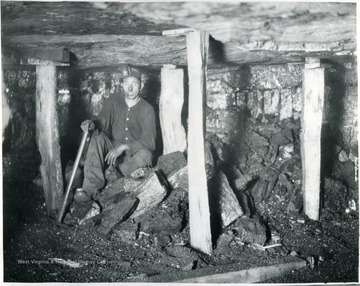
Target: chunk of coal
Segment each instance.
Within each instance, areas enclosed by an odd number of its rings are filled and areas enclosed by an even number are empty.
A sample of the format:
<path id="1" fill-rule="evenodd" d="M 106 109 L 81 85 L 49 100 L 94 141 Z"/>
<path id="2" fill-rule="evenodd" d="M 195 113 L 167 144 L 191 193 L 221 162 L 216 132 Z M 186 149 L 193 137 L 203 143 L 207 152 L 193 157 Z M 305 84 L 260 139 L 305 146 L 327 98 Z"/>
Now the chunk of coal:
<path id="1" fill-rule="evenodd" d="M 262 245 L 266 242 L 267 238 L 266 233 L 266 226 L 261 222 L 259 218 L 247 218 L 244 217 L 237 219 L 233 225 L 231 225 L 231 228 L 234 232 L 244 243 L 248 243 L 251 244 L 256 243 Z"/>

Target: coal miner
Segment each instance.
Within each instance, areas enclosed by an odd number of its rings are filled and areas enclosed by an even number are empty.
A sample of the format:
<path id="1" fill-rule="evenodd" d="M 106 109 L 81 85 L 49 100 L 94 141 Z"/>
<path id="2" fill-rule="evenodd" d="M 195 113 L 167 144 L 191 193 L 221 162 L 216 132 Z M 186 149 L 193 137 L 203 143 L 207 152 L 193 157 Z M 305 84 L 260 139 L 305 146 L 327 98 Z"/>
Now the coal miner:
<path id="1" fill-rule="evenodd" d="M 91 139 L 89 145 L 84 166 L 84 178 L 82 190 L 75 192 L 75 199 L 80 202 L 90 200 L 96 196 L 97 192 L 103 188 L 106 184 L 105 175 L 105 169 L 109 166 L 113 167 L 124 176 L 131 174 L 132 172 L 141 167 L 151 166 L 152 162 L 152 154 L 155 149 L 156 128 L 154 108 L 140 96 L 141 86 L 141 73 L 137 70 L 126 65 L 122 71 L 123 77 L 121 85 L 123 92 L 111 95 L 104 102 L 103 108 L 95 120 L 86 120 L 80 125 L 83 131 L 92 131 Z"/>

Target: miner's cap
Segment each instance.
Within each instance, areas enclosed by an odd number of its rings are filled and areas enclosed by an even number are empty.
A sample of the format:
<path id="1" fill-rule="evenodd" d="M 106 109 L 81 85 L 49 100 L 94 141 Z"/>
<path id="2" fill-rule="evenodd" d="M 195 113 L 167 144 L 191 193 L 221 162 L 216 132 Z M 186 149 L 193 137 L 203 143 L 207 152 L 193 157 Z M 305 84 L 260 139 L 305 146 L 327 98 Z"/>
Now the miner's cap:
<path id="1" fill-rule="evenodd" d="M 134 77 L 141 81 L 141 73 L 136 69 L 127 65 L 125 65 L 122 70 L 122 72 L 123 80 L 130 77 Z"/>

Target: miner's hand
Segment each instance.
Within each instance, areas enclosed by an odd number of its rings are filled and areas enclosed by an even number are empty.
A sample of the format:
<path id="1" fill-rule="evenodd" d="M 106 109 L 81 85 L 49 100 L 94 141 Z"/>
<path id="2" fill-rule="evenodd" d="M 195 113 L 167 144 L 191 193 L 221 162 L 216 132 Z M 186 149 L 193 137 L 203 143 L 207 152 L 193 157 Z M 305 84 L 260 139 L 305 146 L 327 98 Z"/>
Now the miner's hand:
<path id="1" fill-rule="evenodd" d="M 108 165 L 113 166 L 111 165 L 115 165 L 116 161 L 117 158 L 125 151 L 130 149 L 127 145 L 123 144 L 124 145 L 120 145 L 114 148 L 109 151 L 105 158 L 105 162 L 106 161 Z"/>
<path id="2" fill-rule="evenodd" d="M 93 121 L 91 120 L 87 120 L 83 121 L 81 125 L 81 129 L 84 131 L 89 131 L 89 132 L 94 130 L 95 129 L 95 125 Z"/>

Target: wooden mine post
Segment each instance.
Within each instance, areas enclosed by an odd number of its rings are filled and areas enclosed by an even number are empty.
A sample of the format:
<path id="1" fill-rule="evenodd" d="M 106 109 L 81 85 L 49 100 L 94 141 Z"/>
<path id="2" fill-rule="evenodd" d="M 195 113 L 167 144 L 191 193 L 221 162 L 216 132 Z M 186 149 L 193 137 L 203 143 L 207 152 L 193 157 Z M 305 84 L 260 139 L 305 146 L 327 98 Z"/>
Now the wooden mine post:
<path id="1" fill-rule="evenodd" d="M 205 166 L 204 138 L 205 116 L 206 84 L 206 75 L 207 59 L 209 36 L 207 32 L 203 32 L 195 31 L 187 34 L 187 51 L 188 65 L 189 87 L 189 109 L 188 142 L 188 162 L 189 184 L 189 199 L 190 221 L 190 235 L 191 245 L 195 248 L 205 253 L 210 254 L 212 250 L 209 204 L 206 173 Z"/>
<path id="2" fill-rule="evenodd" d="M 184 152 L 187 146 L 185 130 L 181 122 L 181 115 L 184 99 L 184 85 L 183 80 L 184 76 L 183 69 L 177 69 L 172 65 L 165 65 L 161 71 L 161 91 L 159 107 L 160 112 L 159 112 L 163 143 L 163 154 L 166 154 L 178 151 Z"/>
<path id="3" fill-rule="evenodd" d="M 205 165 L 204 135 L 205 131 L 205 114 L 206 86 L 206 75 L 207 59 L 209 40 L 209 34 L 206 32 L 193 30 L 195 29 L 186 28 L 180 29 L 163 31 L 162 35 L 171 36 L 179 36 L 186 35 L 189 85 L 188 146 L 189 205 L 190 225 L 190 241 L 192 247 L 206 254 L 210 254 L 212 250 L 212 243 L 210 223 L 210 218 L 209 203 Z"/>
<path id="4" fill-rule="evenodd" d="M 324 98 L 324 68 L 320 68 L 320 59 L 307 58 L 305 62 L 305 67 L 303 71 L 303 108 L 301 118 L 302 131 L 301 134 L 301 146 L 302 168 L 302 181 L 304 201 L 304 207 L 305 213 L 311 220 L 319 220 L 320 198 L 320 173 L 321 151 L 321 134 Z"/>
<path id="5" fill-rule="evenodd" d="M 45 196 L 45 201 L 48 213 L 57 209 L 60 205 L 63 192 L 63 180 L 61 166 L 58 127 L 58 118 L 56 104 L 57 104 L 56 89 L 56 66 L 46 65 L 36 65 L 36 137 L 38 146 L 42 160 L 40 168 Z"/>
<path id="6" fill-rule="evenodd" d="M 43 186 L 45 197 L 45 202 L 48 214 L 50 214 L 60 208 L 61 203 L 61 199 L 63 195 L 63 180 L 60 155 L 60 151 L 58 127 L 57 98 L 56 94 L 57 84 L 57 66 L 67 66 L 69 59 L 69 52 L 63 49 L 45 51 L 40 55 L 46 55 L 46 59 L 38 57 L 34 58 L 22 58 L 20 63 L 27 65 L 36 65 L 36 139 L 38 147 L 42 160 L 40 168 L 43 182 Z M 32 53 L 36 56 L 36 52 Z"/>

